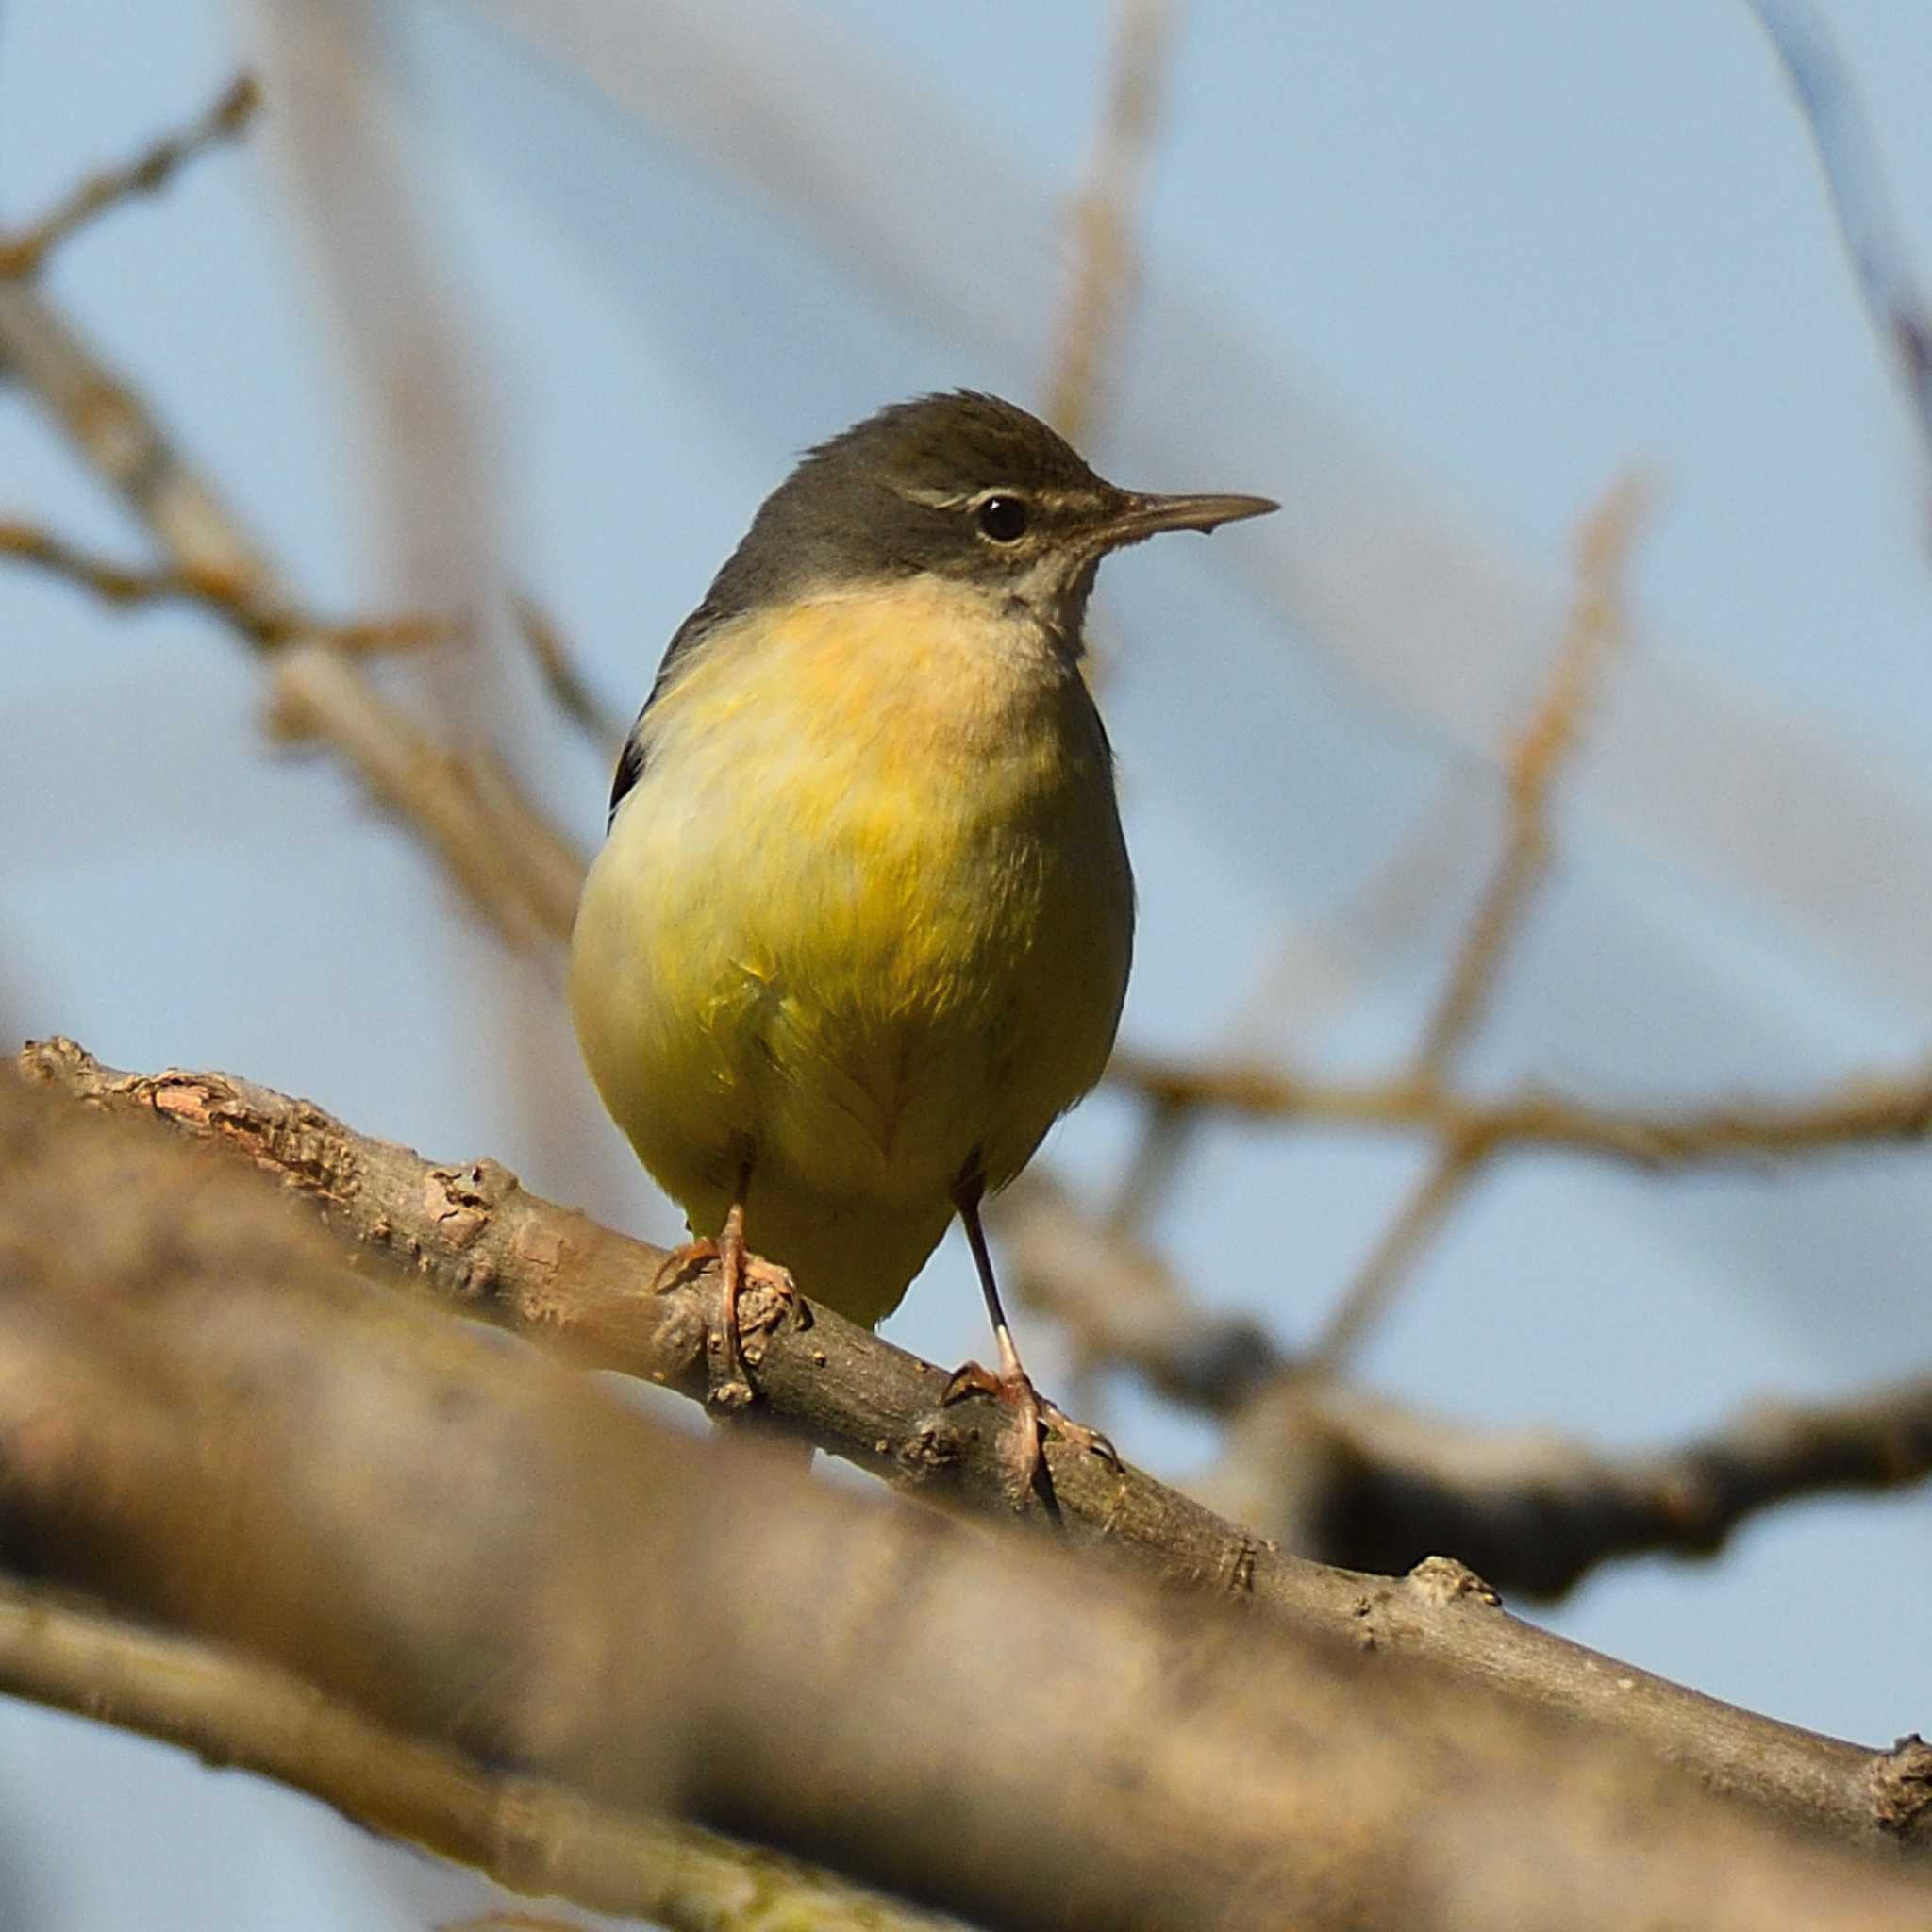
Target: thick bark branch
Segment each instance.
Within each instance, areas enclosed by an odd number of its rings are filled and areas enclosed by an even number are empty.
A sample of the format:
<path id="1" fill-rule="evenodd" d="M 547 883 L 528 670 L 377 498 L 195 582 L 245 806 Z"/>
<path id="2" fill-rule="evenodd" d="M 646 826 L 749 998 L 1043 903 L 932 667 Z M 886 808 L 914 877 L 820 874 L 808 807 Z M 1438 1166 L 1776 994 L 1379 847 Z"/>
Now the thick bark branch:
<path id="1" fill-rule="evenodd" d="M 1404 1568 L 1430 1548 L 1453 1548 L 1489 1577 L 1507 1577 L 1511 1588 L 1541 1599 L 1557 1598 L 1605 1561 L 1655 1551 L 1695 1557 L 1713 1555 L 1745 1519 L 1796 1497 L 1900 1488 L 1932 1475 L 1932 1374 L 1822 1404 L 1760 1401 L 1707 1434 L 1660 1451 L 1612 1457 L 1548 1431 L 1482 1432 L 1417 1413 L 1341 1384 L 1287 1380 L 1235 1426 L 1215 1499 L 1252 1507 L 1249 1517 L 1307 1553 L 1369 1569 Z"/>
<path id="2" fill-rule="evenodd" d="M 1047 1455 L 1063 1543 L 1105 1551 L 1168 1584 L 1262 1611 L 1264 1624 L 1380 1653 L 1413 1653 L 1540 1709 L 1585 1721 L 1783 1819 L 1858 1843 L 1926 1835 L 1880 1823 L 1872 1786 L 1883 1756 L 1740 1711 L 1576 1646 L 1506 1615 L 1479 1585 L 1455 1585 L 1457 1566 L 1425 1566 L 1407 1579 L 1357 1574 L 1295 1559 L 1130 1467 L 1121 1472 L 1056 1441 Z M 221 1074 L 175 1073 L 141 1077 L 107 1071 L 67 1041 L 30 1047 L 21 1062 L 28 1075 L 119 1117 L 147 1117 L 241 1156 L 314 1201 L 338 1237 L 398 1263 L 420 1287 L 474 1315 L 502 1324 L 571 1358 L 703 1395 L 706 1350 L 721 1314 L 714 1274 L 659 1297 L 646 1293 L 661 1253 L 526 1192 L 496 1163 L 440 1167 L 399 1146 L 356 1134 L 315 1107 Z M 825 1449 L 951 1506 L 1013 1515 L 990 1418 L 974 1402 L 938 1408 L 948 1375 L 820 1308 L 806 1328 L 782 1324 L 756 1335 L 747 1351 L 763 1404 Z"/>
<path id="3" fill-rule="evenodd" d="M 0 1579 L 0 1690 L 177 1745 L 213 1765 L 253 1772 L 315 1796 L 361 1824 L 479 1870 L 503 1888 L 528 1895 L 560 1896 L 592 1910 L 650 1919 L 672 1932 L 777 1932 L 805 1924 L 826 1932 L 941 1932 L 936 1921 L 778 1856 L 692 1826 L 608 1810 L 545 1781 L 518 1776 L 451 1749 L 386 1727 L 297 1676 L 227 1647 L 127 1623 L 87 1604 Z"/>
<path id="4" fill-rule="evenodd" d="M 619 1811 L 657 1807 L 803 1851 L 1000 1926 L 1435 1931 L 1560 1924 L 1570 1932 L 1698 1926 L 1705 1932 L 1919 1932 L 1932 1896 L 1925 1880 L 1789 1839 L 1612 1740 L 1552 1723 L 1445 1672 L 1336 1647 L 1034 1547 L 809 1483 L 748 1453 L 673 1436 L 526 1353 L 502 1350 L 341 1264 L 340 1249 L 250 1176 L 133 1124 L 85 1118 L 58 1098 L 0 1076 L 0 1481 L 11 1559 L 179 1628 L 250 1649 L 391 1726 L 549 1780 Z M 1445 1565 L 1417 1587 L 1475 1621 L 1498 1623 Z"/>

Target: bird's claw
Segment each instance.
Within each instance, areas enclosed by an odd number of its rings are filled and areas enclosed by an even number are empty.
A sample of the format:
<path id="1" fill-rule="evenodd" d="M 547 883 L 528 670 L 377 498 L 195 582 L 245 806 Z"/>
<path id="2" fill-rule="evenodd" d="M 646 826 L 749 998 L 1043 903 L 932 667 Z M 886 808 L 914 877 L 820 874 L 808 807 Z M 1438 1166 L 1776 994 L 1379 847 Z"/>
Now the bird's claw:
<path id="1" fill-rule="evenodd" d="M 727 1232 L 724 1239 L 696 1238 L 667 1253 L 654 1276 L 648 1292 L 660 1295 L 684 1286 L 714 1262 L 720 1269 L 724 1289 L 722 1323 L 706 1337 L 709 1380 L 706 1406 L 716 1416 L 740 1413 L 751 1405 L 756 1395 L 745 1371 L 748 1359 L 754 1366 L 763 1352 L 755 1348 L 748 1356 L 743 1344 L 747 1329 L 754 1336 L 771 1333 L 789 1319 L 797 1328 L 809 1325 L 809 1313 L 788 1270 L 748 1251 Z M 748 1310 L 743 1306 L 748 1291 L 754 1298 Z"/>
<path id="2" fill-rule="evenodd" d="M 1034 1490 L 1043 1467 L 1042 1430 L 1049 1431 L 1078 1450 L 1098 1456 L 1117 1473 L 1124 1466 L 1111 1442 L 1104 1434 L 1068 1417 L 1062 1409 L 1041 1395 L 1024 1372 L 1003 1376 L 972 1360 L 956 1371 L 940 1397 L 940 1407 L 944 1407 L 973 1394 L 986 1394 L 1014 1411 L 999 1443 L 999 1455 L 1016 1504 Z"/>
<path id="3" fill-rule="evenodd" d="M 720 1244 L 716 1240 L 708 1237 L 690 1241 L 666 1252 L 646 1291 L 652 1296 L 672 1292 L 691 1281 L 708 1266 L 722 1259 Z"/>

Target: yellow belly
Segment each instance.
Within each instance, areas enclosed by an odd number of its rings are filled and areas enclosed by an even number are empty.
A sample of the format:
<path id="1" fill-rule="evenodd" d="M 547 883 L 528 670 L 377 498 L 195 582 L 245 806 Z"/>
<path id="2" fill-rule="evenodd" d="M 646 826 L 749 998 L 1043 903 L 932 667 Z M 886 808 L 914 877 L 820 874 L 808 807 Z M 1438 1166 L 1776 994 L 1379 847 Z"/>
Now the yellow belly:
<path id="1" fill-rule="evenodd" d="M 646 766 L 589 876 L 574 941 L 570 996 L 587 1060 L 607 1104 L 647 1167 L 703 1233 L 721 1223 L 741 1161 L 751 1166 L 746 1228 L 755 1248 L 791 1268 L 806 1291 L 867 1323 L 889 1313 L 950 1222 L 954 1182 L 974 1158 L 995 1188 L 1020 1171 L 1053 1121 L 1098 1079 L 1114 1037 L 1131 952 L 1132 895 L 1104 734 L 1075 670 L 1034 634 L 997 627 L 984 606 L 898 593 L 798 606 L 751 638 L 742 626 L 707 641 L 649 713 Z"/>

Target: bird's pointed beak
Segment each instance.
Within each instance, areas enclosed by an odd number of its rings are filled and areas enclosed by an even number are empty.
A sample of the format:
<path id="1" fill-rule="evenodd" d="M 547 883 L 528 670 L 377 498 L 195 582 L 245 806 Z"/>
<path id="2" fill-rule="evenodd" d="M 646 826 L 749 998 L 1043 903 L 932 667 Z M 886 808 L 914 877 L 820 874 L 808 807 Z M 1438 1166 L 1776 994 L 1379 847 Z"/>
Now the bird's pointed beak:
<path id="1" fill-rule="evenodd" d="M 1138 542 L 1158 533 L 1174 530 L 1210 532 L 1223 525 L 1273 512 L 1281 507 L 1275 501 L 1259 496 L 1229 493 L 1156 494 L 1122 491 L 1119 508 L 1105 520 L 1098 534 L 1109 549 Z"/>

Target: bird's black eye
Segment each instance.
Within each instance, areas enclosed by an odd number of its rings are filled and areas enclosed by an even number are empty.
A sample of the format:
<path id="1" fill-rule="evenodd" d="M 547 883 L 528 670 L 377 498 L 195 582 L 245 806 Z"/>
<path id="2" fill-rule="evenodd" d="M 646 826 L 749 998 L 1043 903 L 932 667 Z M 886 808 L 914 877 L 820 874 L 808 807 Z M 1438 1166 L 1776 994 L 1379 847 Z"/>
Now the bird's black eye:
<path id="1" fill-rule="evenodd" d="M 1014 542 L 1026 532 L 1031 521 L 1031 508 L 1024 498 L 1008 495 L 994 495 L 987 498 L 976 507 L 976 520 L 979 530 L 990 539 L 1002 543 Z"/>

